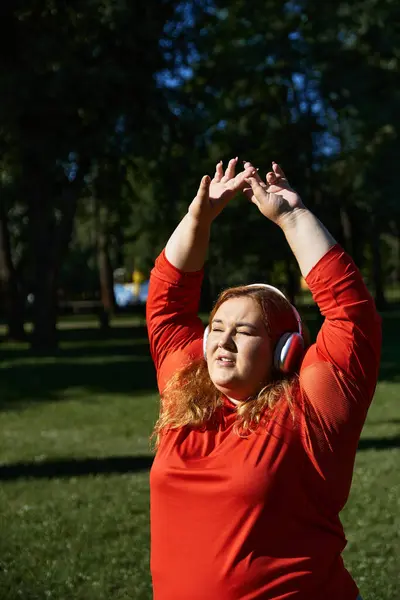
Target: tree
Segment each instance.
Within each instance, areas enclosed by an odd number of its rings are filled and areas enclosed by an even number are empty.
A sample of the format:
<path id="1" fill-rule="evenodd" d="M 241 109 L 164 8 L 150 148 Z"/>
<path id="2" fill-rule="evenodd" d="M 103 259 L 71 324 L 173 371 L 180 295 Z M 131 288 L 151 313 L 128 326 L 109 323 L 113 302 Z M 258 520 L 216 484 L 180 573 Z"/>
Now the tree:
<path id="1" fill-rule="evenodd" d="M 399 15 L 397 3 L 390 1 L 359 0 L 353 3 L 324 3 L 323 7 L 310 2 L 301 2 L 304 13 L 300 34 L 309 44 L 311 58 L 320 76 L 320 93 L 328 120 L 328 131 L 336 143 L 336 152 L 331 156 L 332 188 L 335 203 L 344 206 L 344 221 L 349 229 L 348 233 L 359 259 L 369 246 L 372 253 L 371 274 L 375 287 L 375 296 L 379 308 L 384 308 L 386 303 L 384 293 L 384 273 L 381 256 L 381 235 L 393 229 L 394 223 L 398 217 L 399 209 L 394 200 L 397 194 L 396 173 L 397 166 L 395 158 L 399 150 L 399 133 L 400 121 L 398 112 L 399 92 L 397 82 L 399 78 L 398 52 L 400 45 L 400 34 L 397 26 Z"/>
<path id="2" fill-rule="evenodd" d="M 18 280 L 16 271 L 13 263 L 11 254 L 10 233 L 8 227 L 8 214 L 5 189 L 0 192 L 0 295 L 2 302 L 2 306 L 6 319 L 8 327 L 7 338 L 14 341 L 25 341 L 24 319 L 23 300 L 18 285 Z"/>
<path id="3" fill-rule="evenodd" d="M 6 1 L 2 3 L 1 39 L 6 46 L 1 53 L 0 84 L 5 91 L 0 101 L 0 133 L 2 141 L 12 153 L 19 168 L 16 186 L 19 200 L 26 204 L 29 223 L 29 256 L 35 301 L 33 316 L 33 344 L 37 347 L 50 347 L 56 345 L 57 283 L 60 269 L 68 248 L 77 207 L 96 163 L 104 154 L 110 141 L 117 133 L 123 141 L 125 151 L 147 153 L 154 148 L 151 138 L 158 130 L 157 124 L 165 113 L 165 102 L 154 75 L 163 68 L 165 61 L 159 44 L 166 23 L 173 18 L 176 3 L 166 0 L 162 2 L 148 1 L 144 10 L 136 3 L 116 3 L 109 0 L 98 0 L 88 3 L 72 2 L 61 4 L 51 0 L 32 1 L 28 3 Z"/>
<path id="4" fill-rule="evenodd" d="M 19 213 L 16 219 L 12 218 L 12 208 L 15 203 L 15 188 L 14 184 L 15 170 L 11 156 L 4 148 L 0 161 L 1 168 L 0 179 L 0 305 L 6 320 L 7 328 L 6 338 L 16 341 L 22 341 L 26 339 L 24 327 L 25 302 L 18 275 L 16 256 L 12 256 L 12 251 L 13 225 L 22 218 L 17 206 L 15 207 Z M 18 231 L 18 238 L 22 237 L 23 226 L 19 222 Z"/>

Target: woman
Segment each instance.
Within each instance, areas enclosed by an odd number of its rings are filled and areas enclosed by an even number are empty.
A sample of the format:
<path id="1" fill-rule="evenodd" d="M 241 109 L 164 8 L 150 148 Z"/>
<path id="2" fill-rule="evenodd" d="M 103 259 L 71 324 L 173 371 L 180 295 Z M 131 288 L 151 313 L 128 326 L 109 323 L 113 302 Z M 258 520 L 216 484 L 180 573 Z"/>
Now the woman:
<path id="1" fill-rule="evenodd" d="M 220 162 L 213 179 L 203 177 L 197 194 L 152 270 L 147 310 L 149 338 L 163 404 L 155 431 L 159 443 L 151 474 L 151 565 L 155 600 L 280 600 L 288 597 L 300 600 L 357 600 L 359 591 L 340 558 L 346 543 L 339 516 L 349 494 L 357 444 L 376 385 L 381 341 L 380 321 L 373 302 L 354 263 L 290 187 L 280 167 L 274 163 L 264 183 L 250 163 L 235 177 L 236 159 L 232 159 L 225 173 Z M 299 315 L 278 290 L 260 285 L 239 287 L 223 292 L 212 311 L 207 334 L 197 316 L 203 267 L 213 221 L 237 191 L 242 190 L 261 213 L 282 229 L 325 320 L 315 344 L 306 349 Z"/>

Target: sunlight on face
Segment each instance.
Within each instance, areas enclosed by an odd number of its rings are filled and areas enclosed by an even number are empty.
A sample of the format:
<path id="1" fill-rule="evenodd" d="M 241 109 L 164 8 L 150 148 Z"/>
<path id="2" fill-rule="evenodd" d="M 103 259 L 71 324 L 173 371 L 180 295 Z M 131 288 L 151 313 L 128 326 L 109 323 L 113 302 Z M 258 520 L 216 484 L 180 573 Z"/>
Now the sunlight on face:
<path id="1" fill-rule="evenodd" d="M 256 301 L 249 297 L 228 298 L 218 309 L 211 324 L 210 331 L 207 342 L 207 361 L 210 377 L 216 388 L 229 397 L 238 400 L 243 400 L 255 394 L 269 381 L 272 365 L 272 354 L 271 343 L 263 319 L 262 313 Z"/>

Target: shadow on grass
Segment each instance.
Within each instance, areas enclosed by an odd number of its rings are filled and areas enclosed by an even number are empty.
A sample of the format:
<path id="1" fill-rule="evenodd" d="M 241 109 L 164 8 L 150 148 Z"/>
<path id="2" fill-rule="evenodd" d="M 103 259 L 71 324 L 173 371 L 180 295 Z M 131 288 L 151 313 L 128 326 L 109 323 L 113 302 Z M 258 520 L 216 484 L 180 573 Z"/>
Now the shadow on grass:
<path id="1" fill-rule="evenodd" d="M 131 396 L 139 391 L 156 391 L 156 382 L 154 366 L 149 357 L 135 357 L 129 360 L 106 360 L 94 364 L 82 362 L 77 362 L 42 364 L 38 362 L 34 364 L 22 365 L 16 365 L 7 369 L 2 369 L 0 387 L 1 398 L 0 403 L 0 410 L 14 410 L 18 408 L 18 403 L 26 404 L 28 402 L 45 402 L 61 400 L 65 399 L 65 392 L 78 388 L 81 394 L 87 392 L 89 397 L 95 394 L 111 393 Z"/>
<path id="2" fill-rule="evenodd" d="M 47 402 L 61 400 L 75 388 L 88 393 L 88 397 L 93 394 L 111 393 L 131 396 L 140 391 L 156 391 L 156 373 L 150 355 L 146 327 L 133 327 L 131 328 L 114 328 L 107 336 L 97 329 L 75 329 L 60 331 L 61 345 L 56 352 L 49 354 L 35 354 L 28 348 L 21 345 L 0 345 L 0 410 L 17 410 L 32 402 Z"/>
<path id="3" fill-rule="evenodd" d="M 16 463 L 0 466 L 0 481 L 12 481 L 20 479 L 52 479 L 88 476 L 122 474 L 135 473 L 143 471 L 148 471 L 151 467 L 153 460 L 152 456 L 142 456 L 125 456 L 98 458 L 66 459 L 51 460 L 42 462 Z"/>
<path id="4" fill-rule="evenodd" d="M 358 451 L 369 450 L 383 450 L 395 448 L 400 448 L 400 436 L 391 436 L 393 437 L 379 438 L 364 438 L 360 439 L 358 446 Z"/>
<path id="5" fill-rule="evenodd" d="M 106 475 L 135 473 L 150 470 L 154 457 L 147 455 L 140 456 L 125 456 L 96 458 L 66 459 L 50 460 L 41 462 L 15 463 L 0 466 L 0 481 L 13 481 L 21 479 L 58 479 L 74 477 Z M 385 438 L 365 438 L 359 441 L 358 451 L 371 450 L 383 450 L 400 447 L 400 436 Z"/>
<path id="6" fill-rule="evenodd" d="M 27 344 L 0 344 L 0 362 L 12 360 L 31 358 L 39 361 L 45 358 L 56 358 L 110 356 L 110 353 L 126 356 L 134 354 L 149 354 L 149 347 L 147 335 L 147 330 L 146 326 L 118 327 L 105 331 L 98 328 L 84 328 L 78 327 L 59 331 L 59 341 L 60 345 L 57 349 L 46 351 L 36 351 L 29 348 Z"/>

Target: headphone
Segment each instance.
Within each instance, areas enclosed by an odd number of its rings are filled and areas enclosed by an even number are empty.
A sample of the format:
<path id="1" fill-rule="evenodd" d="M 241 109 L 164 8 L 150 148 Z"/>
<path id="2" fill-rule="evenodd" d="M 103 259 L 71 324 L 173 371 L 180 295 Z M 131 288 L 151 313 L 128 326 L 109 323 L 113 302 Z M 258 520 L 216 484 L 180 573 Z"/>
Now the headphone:
<path id="1" fill-rule="evenodd" d="M 297 322 L 298 327 L 298 331 L 284 333 L 277 342 L 274 352 L 274 367 L 278 370 L 284 373 L 294 372 L 299 365 L 304 353 L 305 346 L 301 318 L 296 308 L 289 303 Z M 278 289 L 270 285 L 262 283 L 256 283 L 245 286 L 248 287 L 262 287 L 270 290 L 278 294 L 289 302 L 284 294 Z M 209 326 L 207 326 L 204 332 L 203 339 L 203 354 L 206 361 L 206 349 L 209 332 Z"/>

